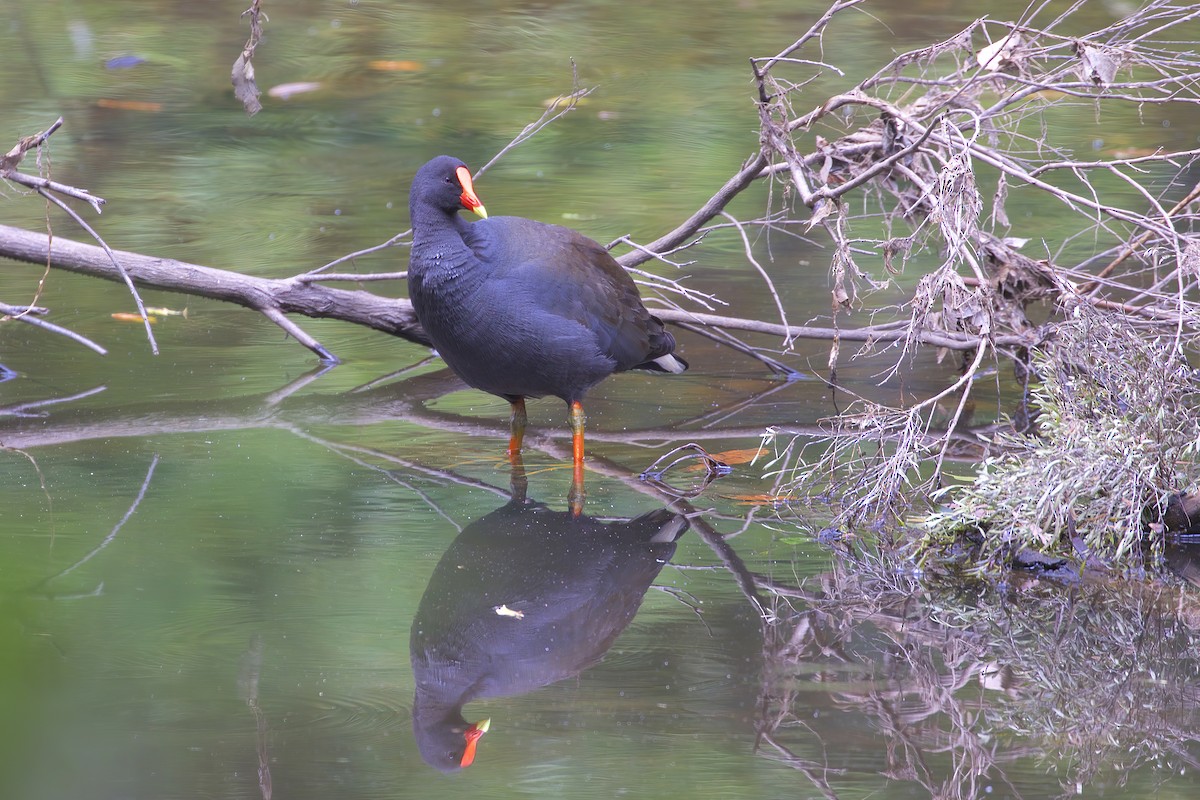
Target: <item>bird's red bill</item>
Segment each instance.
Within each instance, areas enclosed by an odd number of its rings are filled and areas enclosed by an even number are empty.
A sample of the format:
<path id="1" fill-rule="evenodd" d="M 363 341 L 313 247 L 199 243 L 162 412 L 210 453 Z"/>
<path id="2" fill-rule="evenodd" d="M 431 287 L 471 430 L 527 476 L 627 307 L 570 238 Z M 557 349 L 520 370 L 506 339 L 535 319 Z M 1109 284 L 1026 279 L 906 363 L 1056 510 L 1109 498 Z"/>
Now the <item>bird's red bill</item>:
<path id="1" fill-rule="evenodd" d="M 460 198 L 462 206 L 484 218 L 488 217 L 484 207 L 474 191 L 472 179 L 469 170 L 464 166 L 459 166 L 456 171 L 456 175 L 463 190 Z"/>
<path id="2" fill-rule="evenodd" d="M 490 718 L 481 722 L 472 725 L 464 732 L 464 738 L 466 742 L 466 746 L 462 757 L 460 761 L 460 768 L 466 768 L 472 764 L 476 754 L 477 746 L 478 741 L 488 729 L 490 724 Z"/>

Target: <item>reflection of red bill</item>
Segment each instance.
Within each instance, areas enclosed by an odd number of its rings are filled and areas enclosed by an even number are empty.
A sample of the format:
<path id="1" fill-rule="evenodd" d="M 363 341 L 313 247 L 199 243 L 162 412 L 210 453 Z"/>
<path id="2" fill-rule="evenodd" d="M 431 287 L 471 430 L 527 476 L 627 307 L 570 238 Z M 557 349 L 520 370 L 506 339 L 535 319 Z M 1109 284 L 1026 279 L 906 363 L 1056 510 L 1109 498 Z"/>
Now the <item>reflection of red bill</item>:
<path id="1" fill-rule="evenodd" d="M 490 717 L 472 725 L 465 731 L 464 736 L 466 742 L 466 746 L 460 763 L 460 767 L 465 768 L 471 765 L 476 755 L 477 743 L 484 733 L 488 732 L 490 725 Z"/>

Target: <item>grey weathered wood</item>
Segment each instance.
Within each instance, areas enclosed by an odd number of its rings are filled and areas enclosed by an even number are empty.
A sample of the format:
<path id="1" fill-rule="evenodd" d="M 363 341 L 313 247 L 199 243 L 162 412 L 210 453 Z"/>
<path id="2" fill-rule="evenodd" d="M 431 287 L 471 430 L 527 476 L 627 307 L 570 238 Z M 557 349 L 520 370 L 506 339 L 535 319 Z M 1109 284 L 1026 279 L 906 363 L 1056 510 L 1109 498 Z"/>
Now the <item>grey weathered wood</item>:
<path id="1" fill-rule="evenodd" d="M 333 288 L 294 279 L 272 279 L 249 276 L 241 273 L 125 251 L 114 252 L 138 286 L 177 292 L 229 302 L 262 312 L 274 311 L 317 318 L 336 319 L 358 324 L 427 346 L 428 340 L 407 300 L 385 297 L 365 291 Z M 0 224 L 0 256 L 45 266 L 49 249 L 51 267 L 119 282 L 122 277 L 102 248 L 56 236 L 51 244 L 46 234 Z"/>

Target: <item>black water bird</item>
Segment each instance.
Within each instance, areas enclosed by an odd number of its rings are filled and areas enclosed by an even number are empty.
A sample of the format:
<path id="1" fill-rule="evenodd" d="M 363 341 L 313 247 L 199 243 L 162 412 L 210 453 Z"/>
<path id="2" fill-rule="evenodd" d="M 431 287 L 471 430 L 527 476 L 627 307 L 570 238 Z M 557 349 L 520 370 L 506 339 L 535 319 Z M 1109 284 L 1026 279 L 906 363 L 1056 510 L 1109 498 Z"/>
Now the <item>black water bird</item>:
<path id="1" fill-rule="evenodd" d="M 413 235 L 407 288 L 418 318 L 443 360 L 470 386 L 508 399 L 512 409 L 510 456 L 520 451 L 527 418 L 524 397 L 558 396 L 568 404 L 576 482 L 581 484 L 584 449 L 583 397 L 590 388 L 613 373 L 634 369 L 682 373 L 688 364 L 674 355 L 675 339 L 644 306 L 632 279 L 600 244 L 570 229 L 519 217 L 489 217 L 474 190 L 471 175 L 461 160 L 441 155 L 420 167 L 411 184 L 410 207 Z M 484 219 L 470 224 L 457 212 L 469 209 Z"/>

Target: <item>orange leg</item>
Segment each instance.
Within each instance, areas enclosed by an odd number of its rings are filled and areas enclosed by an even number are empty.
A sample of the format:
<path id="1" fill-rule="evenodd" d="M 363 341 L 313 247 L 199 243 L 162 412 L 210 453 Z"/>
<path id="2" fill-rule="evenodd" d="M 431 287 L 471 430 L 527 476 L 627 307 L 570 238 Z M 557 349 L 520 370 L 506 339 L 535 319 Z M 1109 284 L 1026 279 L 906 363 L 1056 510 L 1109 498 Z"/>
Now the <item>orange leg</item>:
<path id="1" fill-rule="evenodd" d="M 581 402 L 576 401 L 571 403 L 569 413 L 570 424 L 573 432 L 573 461 L 577 471 L 581 471 L 584 454 L 584 436 L 585 416 Z"/>
<path id="2" fill-rule="evenodd" d="M 510 424 L 510 440 L 508 448 L 508 453 L 510 460 L 519 455 L 522 448 L 523 438 L 527 423 L 527 413 L 524 398 L 520 397 L 514 401 L 510 401 L 512 412 Z"/>
<path id="3" fill-rule="evenodd" d="M 584 447 L 584 431 L 585 417 L 582 404 L 577 401 L 570 404 L 569 417 L 573 435 L 573 478 L 569 498 L 569 503 L 571 511 L 574 516 L 579 516 L 582 512 L 584 493 L 584 471 L 583 467 Z"/>

